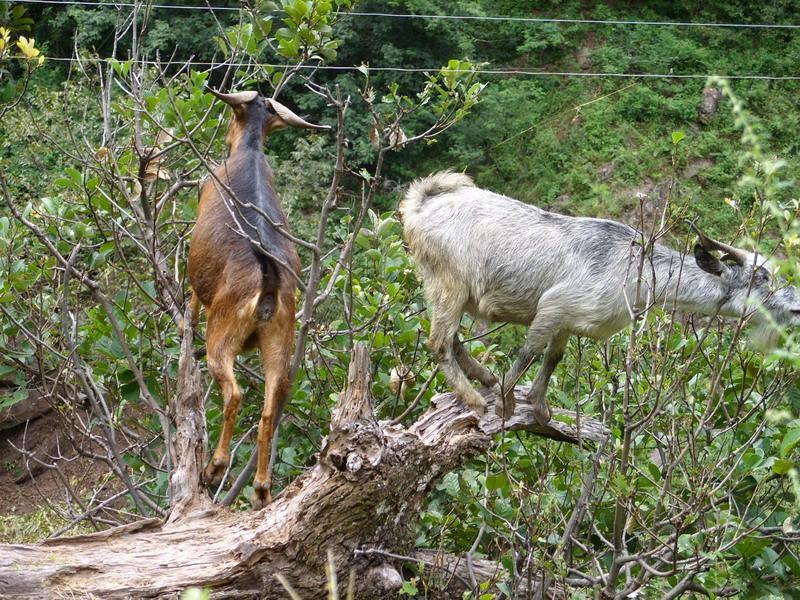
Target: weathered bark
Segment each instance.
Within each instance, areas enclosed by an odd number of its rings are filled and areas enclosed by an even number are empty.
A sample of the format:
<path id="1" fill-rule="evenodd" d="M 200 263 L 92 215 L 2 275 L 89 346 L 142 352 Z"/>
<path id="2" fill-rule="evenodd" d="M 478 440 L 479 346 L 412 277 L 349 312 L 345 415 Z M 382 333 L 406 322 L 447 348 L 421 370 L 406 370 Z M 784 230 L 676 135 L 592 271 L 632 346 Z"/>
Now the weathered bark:
<path id="1" fill-rule="evenodd" d="M 492 435 L 502 429 L 502 422 L 494 416 L 495 397 L 484 391 L 490 406 L 482 422 L 451 394 L 435 396 L 433 406 L 409 428 L 376 422 L 372 412 L 367 349 L 358 345 L 354 351 L 348 386 L 332 416 L 331 430 L 315 466 L 287 487 L 268 507 L 258 512 L 236 513 L 220 508 L 196 511 L 165 523 L 153 521 L 100 534 L 52 540 L 36 546 L 0 546 L 0 598 L 37 598 L 93 594 L 102 598 L 143 597 L 170 597 L 189 586 L 208 587 L 219 597 L 286 597 L 275 575 L 280 573 L 303 598 L 325 597 L 325 567 L 330 549 L 344 590 L 350 571 L 354 571 L 358 598 L 394 597 L 401 582 L 397 572 L 403 561 L 386 553 L 412 554 L 413 528 L 425 497 L 440 478 L 492 444 Z M 608 434 L 599 423 L 582 417 L 580 432 L 570 425 L 554 422 L 548 427 L 537 426 L 520 387 L 516 414 L 505 424 L 508 430 L 529 430 L 541 435 L 571 442 L 597 442 Z M 458 573 L 457 562 L 445 561 L 443 573 Z M 497 567 L 479 560 L 477 573 Z M 463 589 L 464 580 L 454 576 L 454 590 Z"/>
<path id="2" fill-rule="evenodd" d="M 167 522 L 173 522 L 186 517 L 190 511 L 210 508 L 210 500 L 203 493 L 200 486 L 207 438 L 205 417 L 203 403 L 204 395 L 200 371 L 192 349 L 193 334 L 191 325 L 192 319 L 191 308 L 187 307 L 183 320 L 183 335 L 178 374 L 178 391 L 174 400 L 170 405 L 170 415 L 176 424 L 175 442 L 169 450 L 174 456 L 175 464 L 170 476 L 169 490 L 172 509 Z"/>

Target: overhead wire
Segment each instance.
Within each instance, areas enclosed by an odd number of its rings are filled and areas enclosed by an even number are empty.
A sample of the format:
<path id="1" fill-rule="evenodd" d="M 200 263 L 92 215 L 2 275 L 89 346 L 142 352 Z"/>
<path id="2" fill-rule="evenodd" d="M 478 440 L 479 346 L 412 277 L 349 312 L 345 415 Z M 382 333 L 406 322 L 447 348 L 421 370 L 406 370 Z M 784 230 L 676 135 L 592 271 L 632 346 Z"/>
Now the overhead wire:
<path id="1" fill-rule="evenodd" d="M 472 20 L 511 22 L 613 25 L 750 28 L 765 29 L 800 29 L 800 25 L 790 24 L 763 24 L 696 22 L 618 20 L 580 19 L 500 16 L 412 14 L 353 11 L 342 13 L 342 16 L 413 19 Z M 705 79 L 714 75 L 733 80 L 752 80 L 789 81 L 800 80 L 800 75 L 781 76 L 760 74 L 646 73 L 599 72 L 581 71 L 548 71 L 517 69 L 484 69 L 478 68 L 461 71 L 485 75 L 499 75 L 543 77 L 625 78 L 674 79 Z M 16 0 L 22 4 L 75 5 L 93 7 L 120 8 L 142 6 L 133 2 L 100 2 L 88 0 Z M 144 3 L 148 8 L 213 11 L 240 11 L 240 7 L 217 7 L 209 6 Z M 422 73 L 438 72 L 441 67 L 412 67 L 379 66 L 368 68 L 374 72 Z M 287 65 L 264 63 L 220 63 L 188 61 L 181 64 L 203 67 L 221 66 L 283 68 Z M 318 65 L 300 65 L 302 69 L 330 71 L 354 71 L 360 67 L 354 66 Z M 75 58 L 45 57 L 47 61 L 70 62 Z M 108 58 L 92 58 L 81 60 L 100 61 L 112 60 Z M 140 61 L 144 64 L 164 65 L 155 61 Z"/>
<path id="2" fill-rule="evenodd" d="M 662 21 L 640 20 L 531 17 L 488 15 L 454 15 L 349 11 L 341 13 L 341 16 L 406 19 L 480 21 L 518 22 L 523 23 L 549 23 L 572 24 L 678 27 L 732 28 L 749 29 L 786 29 L 793 30 L 800 29 L 800 24 L 764 23 L 697 22 L 687 21 Z M 94 7 L 119 8 L 132 7 L 143 5 L 132 2 L 100 2 L 88 0 L 15 0 L 19 3 L 26 4 L 71 5 Z M 240 11 L 241 7 L 216 7 L 208 5 L 187 5 L 144 3 L 145 7 L 160 9 L 215 11 Z"/>
<path id="3" fill-rule="evenodd" d="M 489 75 L 505 75 L 543 77 L 551 76 L 560 77 L 614 78 L 685 79 L 706 79 L 715 76 L 733 80 L 752 80 L 791 81 L 800 80 L 800 75 L 781 76 L 757 74 L 725 74 L 713 73 L 709 74 L 695 73 L 686 74 L 664 73 L 631 73 L 609 72 L 559 71 L 548 71 L 513 69 L 455 68 L 448 71 L 459 73 L 471 73 Z M 137 63 L 154 66 L 167 66 L 174 64 L 208 67 L 243 67 L 286 68 L 287 64 L 248 62 L 235 63 L 225 62 L 189 61 L 165 61 L 139 60 Z M 427 67 L 367 66 L 368 71 L 375 72 L 422 73 L 435 73 L 447 67 Z M 334 71 L 344 72 L 362 70 L 361 66 L 331 65 L 292 65 L 292 67 L 307 70 Z M 53 57 L 45 57 L 46 61 L 67 62 L 79 61 L 96 62 L 125 62 L 124 60 L 99 57 L 77 58 Z"/>

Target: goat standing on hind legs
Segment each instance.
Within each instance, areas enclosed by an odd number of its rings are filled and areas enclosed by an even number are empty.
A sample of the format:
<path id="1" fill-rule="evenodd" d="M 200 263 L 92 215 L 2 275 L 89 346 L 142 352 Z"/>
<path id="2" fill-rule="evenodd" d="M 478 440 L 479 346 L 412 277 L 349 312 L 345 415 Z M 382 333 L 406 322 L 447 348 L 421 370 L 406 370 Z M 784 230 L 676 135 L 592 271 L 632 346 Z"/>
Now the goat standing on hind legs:
<path id="1" fill-rule="evenodd" d="M 288 371 L 294 336 L 296 278 L 301 265 L 293 243 L 279 229 L 288 234 L 289 228 L 273 185 L 273 176 L 262 149 L 266 136 L 275 129 L 289 126 L 322 129 L 328 128 L 306 122 L 284 106 L 253 91 L 230 94 L 211 92 L 232 108 L 234 114 L 226 136 L 229 156 L 206 181 L 201 189 L 197 219 L 191 242 L 188 260 L 193 326 L 197 324 L 200 302 L 206 307 L 208 316 L 206 340 L 208 366 L 222 393 L 224 423 L 218 444 L 204 472 L 205 483 L 210 486 L 218 486 L 230 461 L 230 443 L 242 393 L 236 381 L 233 368 L 236 356 L 244 350 L 259 347 L 265 380 L 265 399 L 258 430 L 258 461 L 253 486 L 252 506 L 257 509 L 270 502 L 269 455 L 274 432 L 288 397 Z"/>
<path id="2" fill-rule="evenodd" d="M 467 379 L 476 379 L 488 388 L 499 385 L 495 375 L 466 352 L 457 335 L 463 312 L 488 321 L 502 321 L 529 326 L 526 341 L 509 374 L 503 378 L 503 402 L 496 405 L 499 413 L 507 419 L 515 412 L 515 384 L 539 354 L 543 361 L 527 395 L 536 421 L 544 426 L 552 416 L 546 400 L 547 386 L 572 334 L 604 340 L 631 323 L 633 310 L 640 311 L 651 304 L 678 311 L 750 319 L 756 326 L 755 336 L 765 348 L 775 344 L 775 325 L 800 326 L 800 293 L 774 274 L 775 269 L 767 258 L 711 239 L 696 229 L 700 242 L 694 249 L 694 257 L 688 257 L 657 243 L 646 251 L 643 235 L 627 225 L 609 220 L 558 215 L 475 186 L 467 175 L 447 172 L 414 181 L 400 205 L 405 239 L 418 266 L 432 313 L 429 343 L 449 383 L 459 397 L 480 416 L 484 411 L 486 402 Z M 711 252 L 722 252 L 721 261 Z"/>

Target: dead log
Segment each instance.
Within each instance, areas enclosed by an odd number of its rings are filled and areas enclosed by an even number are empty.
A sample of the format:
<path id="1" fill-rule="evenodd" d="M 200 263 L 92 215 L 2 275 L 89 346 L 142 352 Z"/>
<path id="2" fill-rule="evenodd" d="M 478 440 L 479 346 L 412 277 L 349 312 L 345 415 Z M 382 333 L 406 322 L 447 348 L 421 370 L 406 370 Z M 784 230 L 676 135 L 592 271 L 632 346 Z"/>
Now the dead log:
<path id="1" fill-rule="evenodd" d="M 203 494 L 201 487 L 201 479 L 207 439 L 205 414 L 203 405 L 204 389 L 200 372 L 192 347 L 193 336 L 191 307 L 187 307 L 183 320 L 183 333 L 178 373 L 179 388 L 175 398 L 170 404 L 170 416 L 176 425 L 175 440 L 168 450 L 174 460 L 174 467 L 170 473 L 169 492 L 171 511 L 167 522 L 173 522 L 186 517 L 193 511 L 210 508 L 211 504 L 208 497 Z"/>
<path id="2" fill-rule="evenodd" d="M 406 557 L 413 553 L 414 525 L 427 494 L 441 477 L 488 447 L 503 424 L 494 414 L 494 394 L 484 391 L 490 406 L 482 422 L 451 394 L 436 395 L 431 408 L 409 427 L 376 422 L 372 408 L 367 348 L 359 345 L 354 350 L 347 389 L 333 411 L 331 429 L 315 466 L 288 486 L 269 506 L 259 512 L 235 513 L 220 507 L 181 512 L 179 518 L 164 522 L 152 520 L 93 535 L 57 539 L 33 546 L 0 545 L 0 598 L 50 598 L 94 595 L 103 598 L 175 597 L 181 590 L 194 585 L 211 589 L 215 597 L 286 597 L 286 593 L 276 577 L 280 573 L 302 598 L 327 597 L 325 569 L 330 553 L 342 583 L 342 596 L 352 570 L 358 598 L 395 597 L 402 580 L 398 573 Z M 524 430 L 570 443 L 598 442 L 609 434 L 597 421 L 556 410 L 557 419 L 545 427 L 536 425 L 522 388 L 517 390 L 517 411 L 505 425 L 508 430 Z M 466 585 L 457 560 L 439 560 L 441 572 L 454 574 L 440 598 L 459 597 Z M 496 564 L 481 560 L 473 565 L 473 572 L 499 581 L 505 576 Z M 558 588 L 552 586 L 543 597 L 564 596 Z"/>

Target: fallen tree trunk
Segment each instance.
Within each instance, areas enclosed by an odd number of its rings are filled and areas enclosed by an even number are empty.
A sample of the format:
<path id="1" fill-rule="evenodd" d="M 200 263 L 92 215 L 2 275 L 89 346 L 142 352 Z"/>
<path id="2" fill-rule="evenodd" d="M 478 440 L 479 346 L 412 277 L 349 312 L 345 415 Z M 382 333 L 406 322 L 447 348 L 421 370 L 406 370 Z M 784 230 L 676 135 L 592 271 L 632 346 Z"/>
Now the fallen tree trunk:
<path id="1" fill-rule="evenodd" d="M 522 388 L 517 390 L 517 412 L 504 424 L 494 414 L 495 395 L 485 390 L 489 406 L 482 422 L 451 394 L 436 395 L 430 409 L 408 428 L 375 421 L 370 393 L 368 353 L 364 346 L 355 347 L 347 388 L 333 413 L 330 431 L 315 466 L 288 486 L 268 507 L 259 512 L 237 513 L 211 505 L 200 490 L 196 465 L 182 472 L 180 502 L 168 521 L 149 520 L 97 534 L 51 540 L 35 546 L 0 546 L 0 598 L 47 598 L 87 594 L 105 598 L 144 597 L 171 597 L 189 586 L 207 587 L 218 597 L 286 597 L 286 593 L 277 576 L 283 576 L 302 598 L 327 597 L 325 568 L 331 556 L 344 590 L 353 571 L 357 598 L 395 597 L 402 580 L 398 572 L 404 561 L 427 561 L 444 573 L 445 590 L 440 597 L 461 597 L 461 591 L 471 585 L 457 557 L 413 553 L 414 525 L 427 494 L 442 476 L 489 447 L 495 434 L 502 429 L 523 430 L 571 443 L 601 441 L 608 433 L 598 422 L 556 409 L 556 419 L 544 427 L 536 424 Z M 501 567 L 487 560 L 471 563 L 471 575 L 498 582 L 505 576 Z M 563 590 L 545 583 L 546 597 L 564 596 Z M 194 497 L 187 499 L 187 480 L 194 479 Z M 197 448 L 178 439 L 175 448 Z"/>

